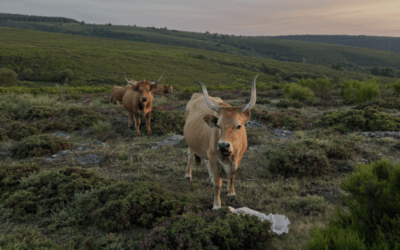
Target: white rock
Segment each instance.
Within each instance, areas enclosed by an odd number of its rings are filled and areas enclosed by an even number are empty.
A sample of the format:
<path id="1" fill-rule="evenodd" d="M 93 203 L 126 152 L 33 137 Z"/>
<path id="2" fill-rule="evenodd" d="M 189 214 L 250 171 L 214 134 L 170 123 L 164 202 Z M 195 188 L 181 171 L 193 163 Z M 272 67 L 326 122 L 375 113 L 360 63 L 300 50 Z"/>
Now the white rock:
<path id="1" fill-rule="evenodd" d="M 289 231 L 288 224 L 289 226 L 290 222 L 288 218 L 287 218 L 283 215 L 279 215 L 277 214 L 275 215 L 271 213 L 267 216 L 266 214 L 262 213 L 259 212 L 246 207 L 235 209 L 229 206 L 229 210 L 233 213 L 240 214 L 238 213 L 253 215 L 257 216 L 261 221 L 268 220 L 272 223 L 271 230 L 278 235 L 280 235 L 283 233 L 288 233 Z"/>

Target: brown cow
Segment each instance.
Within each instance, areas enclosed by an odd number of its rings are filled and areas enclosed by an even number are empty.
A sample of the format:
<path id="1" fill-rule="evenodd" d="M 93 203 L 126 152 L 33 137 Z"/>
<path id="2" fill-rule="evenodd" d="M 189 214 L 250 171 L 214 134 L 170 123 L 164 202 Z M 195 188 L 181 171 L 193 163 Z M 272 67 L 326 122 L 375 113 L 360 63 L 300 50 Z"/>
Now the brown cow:
<path id="1" fill-rule="evenodd" d="M 122 103 L 129 113 L 128 123 L 128 127 L 132 127 L 132 120 L 135 115 L 135 126 L 137 131 L 137 135 L 141 134 L 139 130 L 140 126 L 140 114 L 147 119 L 146 122 L 148 130 L 147 133 L 151 135 L 150 121 L 152 109 L 153 97 L 151 91 L 157 87 L 157 83 L 161 80 L 162 76 L 156 81 L 152 82 L 144 80 L 140 82 L 132 82 L 132 86 L 127 89 L 123 97 Z"/>
<path id="2" fill-rule="evenodd" d="M 131 88 L 132 84 L 132 82 L 136 82 L 135 80 L 131 80 L 131 83 L 125 78 L 128 82 L 129 83 L 125 86 L 127 87 L 121 87 L 116 85 L 114 86 L 112 91 L 112 95 L 110 99 L 110 103 L 115 103 L 116 101 L 119 107 L 125 93 L 128 88 Z"/>
<path id="3" fill-rule="evenodd" d="M 212 180 L 214 188 L 214 197 L 213 210 L 221 208 L 220 194 L 220 190 L 222 183 L 218 162 L 221 164 L 229 179 L 228 184 L 228 196 L 235 198 L 234 181 L 237 169 L 247 148 L 247 137 L 245 125 L 248 121 L 251 115 L 250 109 L 253 108 L 256 102 L 256 79 L 258 75 L 253 78 L 250 102 L 244 106 L 233 107 L 225 103 L 219 98 L 214 98 L 209 96 L 206 88 L 201 82 L 196 82 L 202 86 L 203 94 L 198 93 L 194 93 L 186 107 L 186 120 L 184 130 L 185 141 L 189 147 L 189 153 L 188 166 L 186 171 L 185 180 L 189 181 L 192 179 L 191 162 L 194 156 L 198 166 L 203 158 L 207 165 L 210 177 L 212 176 Z"/>
<path id="4" fill-rule="evenodd" d="M 158 85 L 157 89 L 156 89 L 152 91 L 151 91 L 153 95 L 162 95 L 162 100 L 165 96 L 165 94 L 170 93 L 174 92 L 173 91 L 173 87 L 172 85 L 166 86 L 168 85 Z"/>

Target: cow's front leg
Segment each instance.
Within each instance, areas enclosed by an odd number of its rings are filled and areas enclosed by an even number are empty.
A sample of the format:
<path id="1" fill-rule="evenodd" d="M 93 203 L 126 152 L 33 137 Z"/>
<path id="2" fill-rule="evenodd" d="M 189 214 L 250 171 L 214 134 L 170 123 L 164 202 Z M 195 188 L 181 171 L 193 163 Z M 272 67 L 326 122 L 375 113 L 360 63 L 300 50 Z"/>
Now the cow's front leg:
<path id="1" fill-rule="evenodd" d="M 204 161 L 206 165 L 207 170 L 209 174 L 210 183 L 213 185 L 214 181 L 213 182 L 213 177 L 212 173 L 210 169 L 210 163 L 209 165 L 208 160 L 204 160 Z"/>
<path id="2" fill-rule="evenodd" d="M 222 184 L 222 180 L 219 173 L 219 168 L 216 160 L 212 160 L 209 158 L 210 169 L 213 177 L 214 197 L 214 202 L 212 210 L 218 210 L 221 208 L 220 191 Z"/>
<path id="3" fill-rule="evenodd" d="M 237 166 L 233 164 L 229 173 L 227 173 L 228 175 L 229 180 L 228 181 L 228 197 L 231 198 L 236 199 L 236 196 L 234 186 L 234 181 L 236 174 L 237 170 Z"/>
<path id="4" fill-rule="evenodd" d="M 147 134 L 151 134 L 152 133 L 150 125 L 151 112 L 149 112 L 148 114 L 147 112 L 146 118 L 147 130 Z"/>
<path id="5" fill-rule="evenodd" d="M 140 129 L 139 131 L 140 125 L 140 116 L 139 114 L 135 114 L 136 128 L 137 135 L 140 135 Z"/>
<path id="6" fill-rule="evenodd" d="M 194 155 L 194 154 L 189 148 L 188 157 L 188 163 L 185 176 L 184 179 L 185 181 L 189 181 L 189 183 L 192 179 L 192 168 L 191 166 Z"/>

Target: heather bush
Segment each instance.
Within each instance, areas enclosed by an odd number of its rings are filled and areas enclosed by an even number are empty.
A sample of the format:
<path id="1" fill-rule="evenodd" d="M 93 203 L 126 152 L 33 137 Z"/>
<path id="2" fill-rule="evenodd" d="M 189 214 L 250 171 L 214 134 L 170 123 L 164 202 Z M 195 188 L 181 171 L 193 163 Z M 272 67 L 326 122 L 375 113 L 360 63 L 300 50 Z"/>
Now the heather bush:
<path id="1" fill-rule="evenodd" d="M 4 141 L 8 139 L 7 133 L 6 130 L 5 130 L 1 128 L 0 129 L 0 141 Z"/>
<path id="2" fill-rule="evenodd" d="M 25 161 L 24 160 L 16 162 L 13 165 L 9 159 L 7 161 L 0 163 L 0 197 L 7 192 L 13 191 L 16 189 L 22 178 L 25 178 L 31 175 L 40 171 L 40 167 L 37 164 Z"/>
<path id="3" fill-rule="evenodd" d="M 165 110 L 159 109 L 161 110 L 153 110 L 151 117 L 151 125 L 152 133 L 158 135 L 163 135 L 168 133 L 183 134 L 183 130 L 185 122 L 185 113 L 177 110 Z M 145 126 L 141 126 L 141 130 L 142 128 L 144 133 L 148 129 Z"/>
<path id="4" fill-rule="evenodd" d="M 111 125 L 110 121 L 102 121 L 100 120 L 93 124 L 93 128 L 92 128 L 95 133 L 99 136 L 104 137 L 108 135 L 111 131 Z"/>
<path id="5" fill-rule="evenodd" d="M 12 86 L 17 84 L 18 76 L 16 72 L 12 70 L 7 68 L 0 68 L 0 86 Z"/>
<path id="6" fill-rule="evenodd" d="M 46 239 L 37 231 L 29 229 L 18 229 L 17 232 L 10 235 L 0 235 L 0 249 L 5 250 L 60 250 L 64 250 L 65 248 L 48 239 Z"/>
<path id="7" fill-rule="evenodd" d="M 301 101 L 312 102 L 314 99 L 314 95 L 313 91 L 309 88 L 295 83 L 289 83 L 291 84 L 286 84 L 283 89 L 285 94 L 287 98 L 300 100 Z"/>
<path id="8" fill-rule="evenodd" d="M 301 142 L 290 143 L 283 149 L 277 149 L 269 154 L 268 167 L 269 172 L 273 174 L 287 176 L 318 176 L 327 174 L 333 170 L 331 166 L 331 161 L 338 159 L 352 159 L 354 156 L 354 151 L 355 141 L 337 138 L 331 139 L 310 138 L 300 141 Z"/>
<path id="9" fill-rule="evenodd" d="M 348 103 L 359 103 L 369 101 L 374 99 L 378 97 L 379 91 L 379 87 L 376 81 L 374 80 L 362 82 L 355 80 L 345 80 L 342 85 L 341 94 Z"/>
<path id="10" fill-rule="evenodd" d="M 320 125 L 327 126 L 331 126 L 335 129 L 343 133 L 351 131 L 400 131 L 400 118 L 394 116 L 380 111 L 376 107 L 372 106 L 371 107 L 367 107 L 363 110 L 338 111 L 328 112 L 324 113 L 323 117 L 321 118 Z"/>
<path id="11" fill-rule="evenodd" d="M 276 105 L 277 107 L 282 108 L 287 108 L 292 107 L 297 108 L 301 108 L 305 105 L 303 103 L 298 100 L 290 99 L 280 99 Z"/>
<path id="12" fill-rule="evenodd" d="M 384 159 L 367 165 L 360 165 L 356 167 L 356 173 L 350 176 L 342 183 L 341 187 L 346 193 L 343 198 L 348 207 L 345 211 L 339 208 L 327 228 L 317 228 L 312 232 L 310 241 L 304 249 L 366 249 L 400 249 L 400 243 L 400 208 L 399 204 L 400 200 L 400 165 L 391 163 L 389 160 Z"/>
<path id="13" fill-rule="evenodd" d="M 393 83 L 393 87 L 397 93 L 400 93 L 400 81 L 395 82 L 397 83 Z"/>
<path id="14" fill-rule="evenodd" d="M 74 74 L 72 70 L 68 69 L 63 69 L 65 70 L 60 71 L 58 77 L 59 81 L 63 83 L 63 82 L 68 81 L 69 81 L 73 80 L 74 76 Z"/>
<path id="15" fill-rule="evenodd" d="M 305 129 L 310 126 L 305 119 L 300 116 L 300 111 L 293 109 L 288 109 L 281 112 L 275 112 L 259 111 L 255 110 L 252 114 L 252 119 L 255 119 L 267 124 L 273 128 L 285 128 L 289 130 L 301 130 Z"/>
<path id="16" fill-rule="evenodd" d="M 30 174 L 21 172 L 21 170 L 26 169 L 31 173 L 38 170 L 35 164 L 27 167 L 17 167 L 8 166 L 5 172 L 5 177 L 2 181 L 4 191 L 1 196 L 2 210 L 2 214 L 9 218 L 20 219 L 28 219 L 37 214 L 41 215 L 59 210 L 65 207 L 65 204 L 71 201 L 73 195 L 77 192 L 103 186 L 111 183 L 110 180 L 100 177 L 96 174 L 87 170 L 79 168 L 67 168 Z M 20 170 L 20 173 L 16 172 Z"/>
<path id="17" fill-rule="evenodd" d="M 27 81 L 31 80 L 31 76 L 32 77 L 34 73 L 33 70 L 28 68 L 29 69 L 25 69 L 21 72 L 20 73 L 18 77 L 20 81 L 21 80 L 23 81 L 25 80 L 29 80 Z"/>
<path id="18" fill-rule="evenodd" d="M 192 200 L 186 196 L 173 194 L 163 189 L 159 183 L 151 182 L 142 182 L 138 181 L 134 183 L 119 183 L 75 194 L 68 206 L 61 210 L 57 214 L 53 214 L 51 220 L 52 222 L 50 227 L 54 229 L 64 226 L 68 226 L 86 224 L 92 224 L 106 231 L 120 231 L 126 229 L 130 229 L 136 226 L 148 227 L 152 227 L 155 222 L 173 215 L 181 214 L 186 205 L 193 205 Z"/>
<path id="19" fill-rule="evenodd" d="M 10 137 L 10 138 L 18 141 L 22 139 L 30 136 L 35 135 L 40 133 L 40 131 L 37 127 L 30 125 L 32 124 L 27 124 L 17 121 L 11 123 L 11 130 L 8 131 L 8 137 Z"/>
<path id="20" fill-rule="evenodd" d="M 156 227 L 148 237 L 143 240 L 140 245 L 141 249 L 174 249 L 178 250 L 189 249 L 207 249 L 211 250 L 224 249 L 267 249 L 273 234 L 270 232 L 271 224 L 268 220 L 262 222 L 257 216 L 241 215 L 234 214 L 223 208 L 218 211 L 192 212 L 188 206 L 184 214 L 170 218 Z"/>
<path id="21" fill-rule="evenodd" d="M 63 138 L 58 137 L 54 135 L 48 134 L 40 134 L 36 135 L 33 135 L 25 138 L 19 142 L 15 143 L 12 147 L 11 150 L 15 158 L 37 157 L 56 153 L 57 152 L 69 148 L 70 144 L 68 140 Z"/>
<path id="22" fill-rule="evenodd" d="M 299 85 L 312 89 L 318 97 L 325 99 L 327 99 L 331 97 L 331 92 L 334 87 L 334 84 L 328 79 L 323 79 L 319 78 L 315 80 L 308 78 L 310 79 L 302 79 L 299 83 Z"/>

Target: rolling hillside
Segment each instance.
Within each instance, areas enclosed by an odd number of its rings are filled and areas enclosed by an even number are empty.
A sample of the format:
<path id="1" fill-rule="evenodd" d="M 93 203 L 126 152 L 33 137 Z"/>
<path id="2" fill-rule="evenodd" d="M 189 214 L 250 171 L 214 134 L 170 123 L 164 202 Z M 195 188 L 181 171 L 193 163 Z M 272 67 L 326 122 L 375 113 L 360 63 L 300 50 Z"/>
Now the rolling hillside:
<path id="1" fill-rule="evenodd" d="M 316 78 L 320 77 L 357 79 L 361 80 L 375 78 L 372 75 L 348 71 L 339 71 L 326 67 L 307 64 L 293 63 L 206 51 L 173 46 L 158 45 L 146 43 L 134 42 L 41 32 L 37 31 L 29 31 L 5 28 L 0 28 L 2 35 L 0 39 L 0 67 L 6 67 L 12 69 L 19 74 L 25 69 L 31 68 L 34 73 L 30 81 L 57 82 L 59 72 L 67 68 L 73 70 L 75 77 L 71 84 L 80 85 L 124 83 L 123 73 L 138 80 L 147 79 L 157 79 L 161 73 L 165 70 L 164 84 L 174 84 L 179 87 L 188 86 L 194 86 L 193 81 L 200 80 L 215 87 L 224 86 L 233 89 L 241 87 L 247 88 L 250 80 L 255 74 L 266 73 L 260 79 L 260 83 L 287 81 L 304 78 Z M 391 78 L 379 77 L 381 83 L 392 82 Z"/>
<path id="2" fill-rule="evenodd" d="M 220 52 L 237 55 L 241 55 L 272 59 L 282 61 L 328 66 L 332 66 L 333 64 L 342 63 L 343 67 L 348 70 L 368 73 L 375 67 L 389 67 L 396 70 L 393 76 L 400 76 L 400 54 L 394 52 L 375 50 L 367 48 L 361 48 L 321 43 L 316 43 L 301 41 L 294 41 L 274 39 L 255 39 L 258 37 L 241 37 L 219 34 L 188 32 L 173 30 L 168 30 L 167 27 L 159 29 L 152 27 L 147 28 L 132 26 L 115 26 L 111 24 L 103 25 L 95 25 L 76 22 L 64 22 L 32 21 L 21 21 L 19 14 L 15 21 L 9 18 L 0 20 L 0 26 L 5 27 L 78 35 L 125 40 L 193 48 Z"/>

